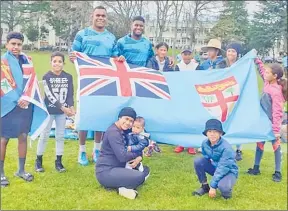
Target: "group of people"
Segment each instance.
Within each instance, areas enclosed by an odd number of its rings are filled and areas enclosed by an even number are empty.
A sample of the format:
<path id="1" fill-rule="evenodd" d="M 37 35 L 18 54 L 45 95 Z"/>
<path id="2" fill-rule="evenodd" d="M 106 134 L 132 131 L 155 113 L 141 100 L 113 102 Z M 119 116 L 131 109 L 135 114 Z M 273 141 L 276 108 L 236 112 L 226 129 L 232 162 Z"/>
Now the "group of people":
<path id="1" fill-rule="evenodd" d="M 193 60 L 193 53 L 191 49 L 184 49 L 181 54 L 182 58 L 180 63 L 174 66 L 174 59 L 167 56 L 168 46 L 164 41 L 155 46 L 155 55 L 151 42 L 143 36 L 145 21 L 140 15 L 132 19 L 131 32 L 117 41 L 114 35 L 106 29 L 107 13 L 105 7 L 99 6 L 94 9 L 92 16 L 93 24 L 77 33 L 69 57 L 72 63 L 75 59 L 75 51 L 84 53 L 89 56 L 112 57 L 118 60 L 164 72 L 169 71 L 178 71 L 209 70 L 230 67 L 238 60 L 241 45 L 237 43 L 230 43 L 226 49 L 226 59 L 222 58 L 225 53 L 221 48 L 221 42 L 213 38 L 202 50 L 208 52 L 208 59 L 201 64 Z M 91 159 L 96 163 L 95 175 L 99 183 L 106 188 L 116 189 L 120 195 L 133 200 L 138 195 L 136 188 L 145 182 L 150 173 L 150 169 L 142 163 L 144 149 L 148 146 L 147 156 L 151 156 L 153 150 L 157 152 L 161 151 L 156 142 L 149 139 L 149 134 L 145 129 L 145 118 L 139 117 L 133 108 L 125 107 L 119 112 L 118 120 L 109 127 L 105 133 L 95 131 L 94 136 L 95 141 Z M 232 189 L 238 177 L 238 169 L 236 161 L 242 159 L 241 146 L 237 146 L 236 153 L 228 142 L 222 137 L 225 133 L 222 128 L 221 122 L 215 119 L 209 119 L 206 124 L 204 134 L 208 138 L 202 143 L 201 150 L 203 157 L 194 159 L 194 167 L 201 185 L 200 189 L 193 191 L 193 195 L 201 196 L 208 193 L 211 198 L 216 197 L 216 189 L 220 190 L 222 195 L 225 199 L 232 198 Z M 43 76 L 45 96 L 45 104 L 50 115 L 50 120 L 45 129 L 42 133 L 38 142 L 35 168 L 36 172 L 44 172 L 43 163 L 43 156 L 53 121 L 56 121 L 56 146 L 55 169 L 60 172 L 65 171 L 62 161 L 64 143 L 65 117 L 75 115 L 74 102 L 73 98 L 74 92 L 72 75 L 64 70 L 65 56 L 58 51 L 51 54 L 51 69 Z M 272 142 L 275 155 L 275 172 L 272 179 L 277 182 L 281 182 L 281 161 L 280 130 L 283 111 L 283 104 L 287 99 L 287 85 L 283 77 L 283 68 L 278 64 L 272 64 L 265 68 L 258 58 L 255 62 L 265 83 L 261 100 L 261 105 L 271 121 L 275 138 Z M 27 136 L 31 127 L 33 104 L 19 98 L 15 105 L 13 110 L 6 114 L 1 114 L 1 164 L 0 168 L 1 174 L 1 186 L 7 186 L 9 182 L 4 172 L 4 163 L 7 143 L 10 138 L 18 138 L 19 168 L 15 175 L 29 182 L 34 179 L 33 175 L 25 171 L 25 165 L 27 150 Z M 17 65 L 22 69 L 23 59 L 21 52 L 24 39 L 23 34 L 16 32 L 12 32 L 7 35 L 6 53 L 13 56 Z M 84 166 L 89 164 L 85 146 L 87 131 L 79 131 L 79 149 L 78 162 Z M 254 167 L 248 170 L 249 174 L 255 175 L 260 174 L 260 163 L 263 153 L 265 142 L 258 142 L 256 151 Z M 182 152 L 185 148 L 179 145 L 174 152 Z M 22 83 L 16 81 L 19 91 L 23 91 Z M 213 176 L 209 185 L 207 180 L 206 173 Z M 189 154 L 196 154 L 195 149 L 188 148 Z M 15 70 L 11 68 L 12 77 Z"/>

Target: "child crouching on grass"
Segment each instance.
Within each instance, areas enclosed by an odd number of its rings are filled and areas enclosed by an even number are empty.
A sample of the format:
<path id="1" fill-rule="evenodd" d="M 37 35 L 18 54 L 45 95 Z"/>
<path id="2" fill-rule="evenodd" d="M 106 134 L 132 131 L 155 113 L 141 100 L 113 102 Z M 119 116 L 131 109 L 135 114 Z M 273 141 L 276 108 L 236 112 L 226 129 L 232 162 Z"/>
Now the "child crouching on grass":
<path id="1" fill-rule="evenodd" d="M 205 131 L 202 133 L 209 138 L 202 143 L 202 151 L 203 157 L 197 158 L 194 161 L 194 167 L 199 180 L 202 186 L 191 194 L 201 196 L 209 192 L 209 197 L 213 198 L 216 197 L 216 189 L 219 189 L 223 198 L 228 199 L 232 197 L 232 189 L 235 184 L 238 177 L 238 167 L 236 163 L 235 157 L 235 153 L 233 149 L 229 143 L 224 139 L 221 136 L 225 134 L 222 128 L 222 124 L 219 120 L 215 119 L 211 119 L 206 122 L 206 126 Z M 206 172 L 212 176 L 213 176 L 209 187 L 207 181 Z"/>
<path id="2" fill-rule="evenodd" d="M 56 140 L 56 153 L 55 168 L 58 172 L 62 172 L 66 171 L 62 163 L 62 157 L 64 150 L 64 138 L 65 132 L 66 116 L 71 116 L 75 115 L 73 94 L 74 96 L 73 81 L 72 75 L 68 73 L 63 70 L 64 62 L 64 55 L 60 52 L 54 52 L 51 56 L 51 71 L 48 71 L 43 77 L 43 81 L 45 94 L 45 98 L 44 100 L 47 108 L 50 115 L 50 120 L 46 127 L 40 136 L 38 143 L 37 150 L 37 157 L 35 163 L 35 172 L 44 172 L 44 169 L 42 165 L 43 158 L 42 158 L 46 147 L 53 121 L 55 120 L 56 126 L 55 130 L 56 130 L 55 136 Z"/>

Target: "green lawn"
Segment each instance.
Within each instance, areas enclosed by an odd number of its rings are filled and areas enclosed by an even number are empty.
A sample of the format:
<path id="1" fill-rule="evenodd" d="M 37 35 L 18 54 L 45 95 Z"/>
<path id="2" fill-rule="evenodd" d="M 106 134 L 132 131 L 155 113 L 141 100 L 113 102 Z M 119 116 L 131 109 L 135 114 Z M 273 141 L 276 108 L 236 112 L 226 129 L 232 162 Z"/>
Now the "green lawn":
<path id="1" fill-rule="evenodd" d="M 280 184 L 272 181 L 271 176 L 274 171 L 274 156 L 270 142 L 266 144 L 265 151 L 261 165 L 261 175 L 257 176 L 252 176 L 245 174 L 248 168 L 253 166 L 255 144 L 251 144 L 243 145 L 244 159 L 239 162 L 239 179 L 235 186 L 232 199 L 227 201 L 219 197 L 219 193 L 217 199 L 210 199 L 206 196 L 200 198 L 191 196 L 191 192 L 195 189 L 199 187 L 196 176 L 193 169 L 193 160 L 196 156 L 189 155 L 185 152 L 180 154 L 174 154 L 172 146 L 166 145 L 161 145 L 163 153 L 159 154 L 155 154 L 150 158 L 144 158 L 143 162 L 149 166 L 151 170 L 151 174 L 146 183 L 138 189 L 139 197 L 135 200 L 126 199 L 118 195 L 113 191 L 107 191 L 101 187 L 95 178 L 94 171 L 94 166 L 92 163 L 86 167 L 79 166 L 77 162 L 78 149 L 78 145 L 76 141 L 66 141 L 63 162 L 68 172 L 60 174 L 54 168 L 55 144 L 54 139 L 50 139 L 44 158 L 45 173 L 33 173 L 37 145 L 36 141 L 28 151 L 26 170 L 34 174 L 35 180 L 31 183 L 27 183 L 13 176 L 13 174 L 17 169 L 18 164 L 17 147 L 17 142 L 13 140 L 9 142 L 6 156 L 5 169 L 6 175 L 10 181 L 10 186 L 5 188 L 1 188 L 1 210 L 75 210 L 79 209 L 92 210 L 108 209 L 119 210 L 144 210 L 148 209 L 153 210 L 159 209 L 166 210 L 176 209 L 185 210 L 203 210 L 207 209 L 211 210 L 234 209 L 241 210 L 245 209 L 254 210 L 265 210 L 269 209 L 278 210 L 282 210 L 287 209 L 287 144 L 282 144 L 283 152 L 283 180 Z M 31 53 L 38 76 L 38 79 L 42 78 L 43 74 L 50 69 L 48 53 Z M 76 74 L 73 66 L 67 59 L 65 69 L 73 75 L 76 86 Z M 87 146 L 87 151 L 90 155 L 93 145 L 93 141 L 88 141 Z"/>

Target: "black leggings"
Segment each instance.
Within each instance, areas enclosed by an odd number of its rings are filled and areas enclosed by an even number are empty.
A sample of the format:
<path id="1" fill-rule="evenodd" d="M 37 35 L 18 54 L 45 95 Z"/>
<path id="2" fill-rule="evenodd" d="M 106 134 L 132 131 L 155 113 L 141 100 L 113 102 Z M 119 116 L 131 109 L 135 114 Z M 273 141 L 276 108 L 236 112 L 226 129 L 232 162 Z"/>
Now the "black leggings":
<path id="1" fill-rule="evenodd" d="M 96 177 L 98 181 L 98 182 L 106 188 L 117 188 L 124 187 L 130 189 L 135 189 L 142 184 L 143 184 L 150 172 L 150 169 L 146 166 L 144 166 L 144 171 L 142 172 L 138 171 L 138 170 L 122 168 L 114 168 L 98 173 L 96 173 Z"/>

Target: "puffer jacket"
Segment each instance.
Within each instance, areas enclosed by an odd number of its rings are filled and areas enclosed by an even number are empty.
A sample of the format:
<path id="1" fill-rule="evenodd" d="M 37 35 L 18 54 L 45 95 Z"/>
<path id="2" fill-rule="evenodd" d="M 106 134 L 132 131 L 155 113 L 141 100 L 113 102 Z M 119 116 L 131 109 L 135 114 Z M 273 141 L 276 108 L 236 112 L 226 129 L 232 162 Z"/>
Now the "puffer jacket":
<path id="1" fill-rule="evenodd" d="M 129 133 L 127 136 L 127 145 L 130 146 L 131 146 L 131 152 L 135 152 L 135 153 L 143 151 L 149 144 L 149 139 L 142 135 L 138 134 Z"/>
<path id="2" fill-rule="evenodd" d="M 155 55 L 154 57 L 153 55 L 153 57 L 149 59 L 146 67 L 151 68 L 155 70 L 159 70 L 159 66 L 158 62 Z M 165 61 L 163 69 L 163 72 L 169 72 L 174 71 L 172 67 L 169 66 L 169 58 L 167 57 L 165 57 Z"/>
<path id="3" fill-rule="evenodd" d="M 212 61 L 209 59 L 208 59 L 202 63 L 202 64 L 198 66 L 196 70 L 203 70 L 216 69 L 218 64 L 223 60 L 223 57 L 221 56 L 219 56 L 215 59 L 217 60 Z"/>
<path id="4" fill-rule="evenodd" d="M 202 153 L 204 157 L 211 160 L 212 166 L 213 164 L 216 168 L 215 172 L 210 183 L 211 187 L 216 189 L 220 180 L 229 173 L 231 173 L 238 177 L 238 167 L 236 163 L 235 157 L 235 153 L 233 149 L 229 143 L 224 139 L 221 137 L 219 141 L 213 146 L 211 146 L 211 144 L 209 140 L 208 139 L 202 142 Z"/>
<path id="5" fill-rule="evenodd" d="M 285 100 L 283 95 L 282 92 L 282 86 L 277 83 L 273 84 L 271 84 L 267 81 L 265 81 L 264 75 L 265 69 L 263 64 L 261 60 L 257 58 L 256 60 L 255 58 L 255 64 L 256 62 L 258 68 L 257 69 L 264 82 L 263 93 L 260 102 L 262 107 L 272 123 L 272 127 L 274 134 L 280 134 L 281 126 L 283 115 L 283 108 Z"/>

